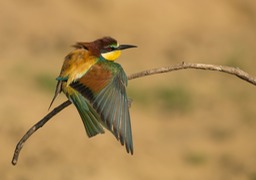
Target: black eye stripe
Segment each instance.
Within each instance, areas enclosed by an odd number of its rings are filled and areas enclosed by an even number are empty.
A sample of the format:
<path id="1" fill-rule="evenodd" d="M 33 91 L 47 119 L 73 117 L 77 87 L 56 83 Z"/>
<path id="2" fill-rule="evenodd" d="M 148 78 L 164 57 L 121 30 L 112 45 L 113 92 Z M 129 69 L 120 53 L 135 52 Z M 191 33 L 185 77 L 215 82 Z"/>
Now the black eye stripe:
<path id="1" fill-rule="evenodd" d="M 101 51 L 103 53 L 110 52 L 116 49 L 115 47 L 107 46 L 108 47 L 104 47 Z"/>

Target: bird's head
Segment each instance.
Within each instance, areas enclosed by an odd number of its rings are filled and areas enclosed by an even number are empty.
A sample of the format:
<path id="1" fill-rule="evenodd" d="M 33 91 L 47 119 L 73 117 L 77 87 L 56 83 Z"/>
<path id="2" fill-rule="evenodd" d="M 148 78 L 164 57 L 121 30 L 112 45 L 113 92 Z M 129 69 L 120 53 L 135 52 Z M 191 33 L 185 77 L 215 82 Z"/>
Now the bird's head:
<path id="1" fill-rule="evenodd" d="M 106 60 L 111 61 L 115 61 L 120 55 L 122 50 L 130 48 L 134 48 L 138 46 L 130 45 L 119 45 L 117 41 L 114 39 L 110 37 L 104 37 L 91 42 L 79 42 L 74 45 L 75 48 L 81 48 L 86 49 L 94 56 L 103 58 Z"/>
<path id="2" fill-rule="evenodd" d="M 116 40 L 110 37 L 105 37 L 101 39 L 105 42 L 103 43 L 101 48 L 100 49 L 100 55 L 105 59 L 109 61 L 114 61 L 121 55 L 121 51 L 130 48 L 134 48 L 138 46 L 130 45 L 119 45 Z"/>

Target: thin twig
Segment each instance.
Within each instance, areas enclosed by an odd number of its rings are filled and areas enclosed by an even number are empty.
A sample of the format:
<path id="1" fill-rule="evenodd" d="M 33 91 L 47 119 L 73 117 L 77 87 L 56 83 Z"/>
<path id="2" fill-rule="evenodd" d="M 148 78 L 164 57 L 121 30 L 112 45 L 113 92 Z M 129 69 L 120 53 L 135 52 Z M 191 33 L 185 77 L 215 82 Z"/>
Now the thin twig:
<path id="1" fill-rule="evenodd" d="M 136 73 L 129 76 L 128 77 L 129 81 L 130 80 L 151 75 L 164 73 L 185 69 L 195 69 L 208 70 L 222 72 L 237 76 L 239 78 L 252 84 L 256 86 L 256 78 L 253 77 L 244 71 L 238 68 L 228 66 L 216 65 L 209 64 L 191 63 L 187 63 L 183 62 L 178 64 L 170 66 L 160 68 L 156 68 Z M 18 143 L 14 152 L 12 163 L 14 165 L 16 165 L 18 160 L 19 154 L 24 144 L 29 137 L 40 128 L 54 116 L 72 103 L 68 100 L 63 103 L 54 109 L 49 113 L 42 119 L 29 129 L 27 132 L 21 139 Z"/>
<path id="2" fill-rule="evenodd" d="M 146 76 L 157 74 L 165 73 L 179 70 L 186 69 L 197 69 L 206 70 L 217 71 L 230 74 L 239 77 L 239 78 L 248 82 L 254 85 L 256 85 L 256 78 L 251 76 L 246 72 L 238 68 L 234 67 L 218 65 L 207 64 L 195 63 L 187 63 L 183 62 L 178 64 L 170 66 L 160 68 L 156 68 L 144 71 L 130 75 L 128 78 L 130 80 Z"/>
<path id="3" fill-rule="evenodd" d="M 71 104 L 72 103 L 68 100 L 66 101 L 57 107 L 55 108 L 42 119 L 30 128 L 26 133 L 21 139 L 16 146 L 13 157 L 12 162 L 13 165 L 16 165 L 18 160 L 19 154 L 24 144 L 29 137 L 40 128 L 47 122 L 55 115 L 65 108 Z"/>

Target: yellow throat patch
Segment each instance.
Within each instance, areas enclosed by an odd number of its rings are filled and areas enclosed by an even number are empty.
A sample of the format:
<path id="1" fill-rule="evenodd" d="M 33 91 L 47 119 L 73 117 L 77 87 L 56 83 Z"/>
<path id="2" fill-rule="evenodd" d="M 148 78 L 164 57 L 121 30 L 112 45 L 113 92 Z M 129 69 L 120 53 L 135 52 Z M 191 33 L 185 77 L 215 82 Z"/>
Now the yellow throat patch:
<path id="1" fill-rule="evenodd" d="M 101 54 L 103 58 L 109 61 L 115 61 L 121 54 L 121 50 L 114 50 L 116 51 L 106 52 L 108 53 L 103 53 Z"/>

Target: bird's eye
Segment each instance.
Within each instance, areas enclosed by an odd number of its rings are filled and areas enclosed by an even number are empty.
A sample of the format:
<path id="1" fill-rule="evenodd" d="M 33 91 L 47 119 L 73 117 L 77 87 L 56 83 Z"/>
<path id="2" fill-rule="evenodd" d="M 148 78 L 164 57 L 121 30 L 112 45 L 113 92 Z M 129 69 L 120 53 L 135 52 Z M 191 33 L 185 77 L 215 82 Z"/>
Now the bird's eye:
<path id="1" fill-rule="evenodd" d="M 116 46 L 112 45 L 107 45 L 109 46 L 105 46 L 101 51 L 101 53 L 111 52 L 112 51 L 116 50 Z"/>
<path id="2" fill-rule="evenodd" d="M 108 52 L 111 51 L 115 50 L 115 48 L 111 46 L 109 46 L 105 48 L 107 52 L 108 50 Z"/>

